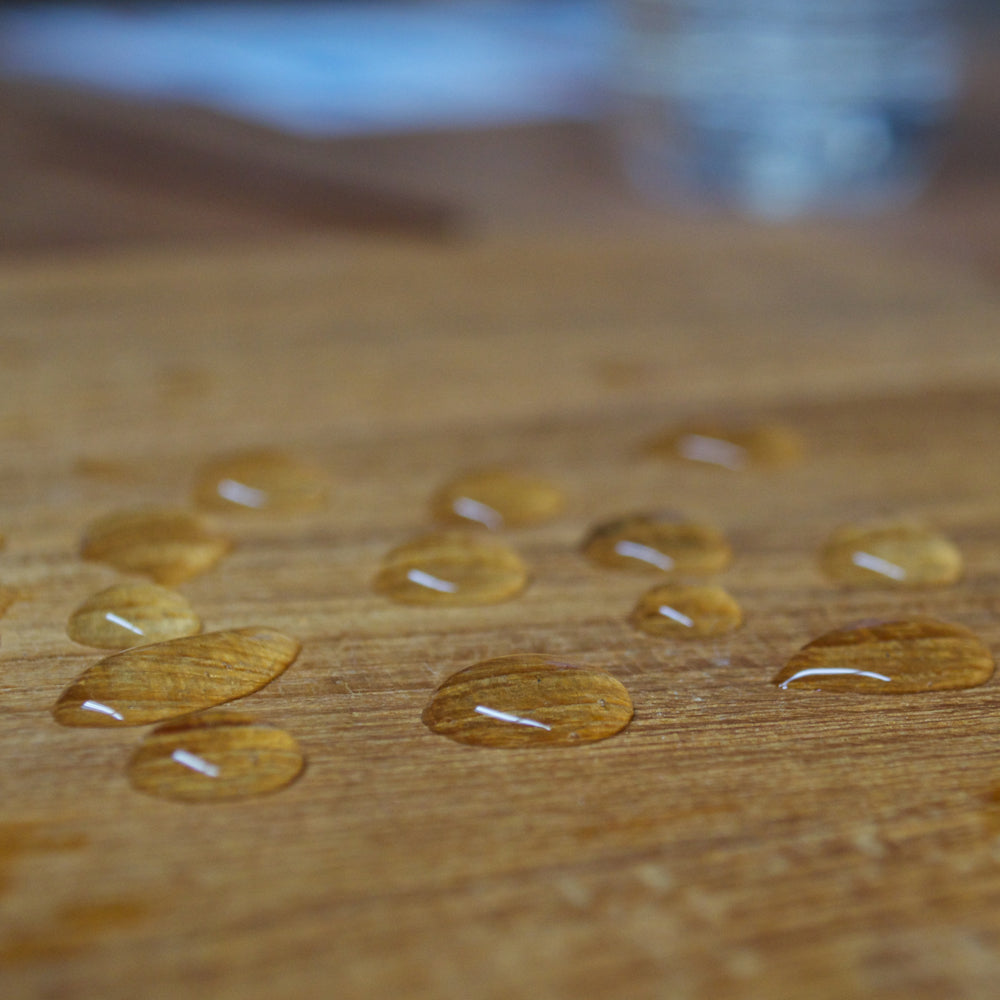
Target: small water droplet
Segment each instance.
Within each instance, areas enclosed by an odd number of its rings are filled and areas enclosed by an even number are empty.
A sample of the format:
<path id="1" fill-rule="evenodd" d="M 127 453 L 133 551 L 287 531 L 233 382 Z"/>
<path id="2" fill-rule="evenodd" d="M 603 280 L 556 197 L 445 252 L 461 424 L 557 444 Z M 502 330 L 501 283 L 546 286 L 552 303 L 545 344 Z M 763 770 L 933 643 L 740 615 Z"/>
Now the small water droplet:
<path id="1" fill-rule="evenodd" d="M 273 629 L 253 627 L 180 638 L 145 646 L 135 647 L 106 657 L 88 669 L 63 692 L 52 711 L 56 721 L 63 725 L 84 727 L 146 724 L 176 717 L 234 700 L 259 690 L 284 671 L 295 660 L 300 648 L 298 641 Z"/>
<path id="2" fill-rule="evenodd" d="M 423 723 L 433 731 L 459 742 L 480 746 L 508 748 L 537 745 L 570 745 L 604 739 L 621 731 L 633 717 L 633 706 L 628 692 L 619 681 L 600 670 L 578 667 L 543 655 L 515 654 L 479 662 L 451 676 L 437 689 L 423 713 Z"/>
<path id="3" fill-rule="evenodd" d="M 129 780 L 137 790 L 162 798 L 189 802 L 214 801 L 258 795 L 278 790 L 296 780 L 304 766 L 304 757 L 295 739 L 284 730 L 229 711 L 213 711 L 184 718 L 158 727 L 148 734 L 127 764 Z"/>
<path id="4" fill-rule="evenodd" d="M 562 491 L 543 479 L 504 470 L 482 470 L 468 473 L 446 484 L 433 498 L 431 506 L 433 516 L 439 520 L 479 523 L 491 530 L 537 523 L 548 519 L 561 512 L 565 501 Z"/>
<path id="5" fill-rule="evenodd" d="M 993 675 L 994 663 L 989 650 L 975 634 L 961 626 L 924 619 L 913 619 L 849 626 L 829 632 L 810 642 L 796 653 L 773 680 L 779 687 L 878 694 L 909 693 L 974 687 L 984 683 Z"/>
<path id="6" fill-rule="evenodd" d="M 592 561 L 604 567 L 618 569 L 658 570 L 670 573 L 703 575 L 721 571 L 731 561 L 731 548 L 722 533 L 711 525 L 656 514 L 637 514 L 602 524 L 595 528 L 584 542 L 583 552 Z"/>
<path id="7" fill-rule="evenodd" d="M 87 528 L 81 550 L 84 558 L 108 564 L 119 570 L 144 574 L 161 584 L 175 585 L 208 570 L 233 546 L 229 539 L 210 530 L 194 513 L 181 509 L 163 509 L 151 508 L 112 513 L 94 522 Z"/>
<path id="8" fill-rule="evenodd" d="M 375 591 L 398 602 L 412 604 L 478 605 L 503 602 L 513 597 L 525 587 L 528 579 L 527 568 L 517 553 L 496 539 L 450 532 L 424 536 L 401 546 L 388 553 L 374 582 Z"/>
<path id="9" fill-rule="evenodd" d="M 687 638 L 697 638 L 723 634 L 737 629 L 742 623 L 741 607 L 730 594 L 721 587 L 712 585 L 664 585 L 653 588 L 643 595 L 631 614 L 630 621 L 637 628 L 652 635 Z"/>
<path id="10" fill-rule="evenodd" d="M 281 452 L 265 451 L 247 451 L 217 459 L 202 469 L 196 486 L 195 499 L 200 506 L 214 509 L 231 510 L 235 509 L 290 513 L 312 511 L 322 507 L 328 499 L 329 487 L 326 473 L 321 468 L 301 459 Z"/>
<path id="11" fill-rule="evenodd" d="M 0 618 L 4 615 L 13 603 L 21 599 L 24 595 L 18 589 L 2 586 L 0 586 Z"/>
<path id="12" fill-rule="evenodd" d="M 196 634 L 201 630 L 201 622 L 183 596 L 159 585 L 147 583 L 126 583 L 110 587 L 88 598 L 70 616 L 66 632 L 73 641 L 98 648 L 121 649 Z"/>
<path id="13" fill-rule="evenodd" d="M 726 426 L 713 424 L 683 426 L 670 430 L 651 440 L 646 447 L 649 454 L 709 464 L 736 471 L 753 465 L 776 467 L 792 464 L 800 460 L 804 451 L 803 441 L 797 432 L 779 424 L 739 425 Z"/>
<path id="14" fill-rule="evenodd" d="M 831 579 L 854 586 L 915 587 L 948 585 L 960 579 L 963 568 L 962 555 L 950 540 L 924 525 L 908 522 L 845 526 L 832 533 L 819 555 L 822 568 Z"/>

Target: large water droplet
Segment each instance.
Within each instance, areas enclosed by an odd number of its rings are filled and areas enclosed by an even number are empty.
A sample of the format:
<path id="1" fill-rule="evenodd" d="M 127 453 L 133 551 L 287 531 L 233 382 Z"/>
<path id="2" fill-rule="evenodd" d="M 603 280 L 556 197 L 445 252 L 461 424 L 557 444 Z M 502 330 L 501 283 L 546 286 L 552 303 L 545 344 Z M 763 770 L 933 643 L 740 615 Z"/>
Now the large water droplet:
<path id="1" fill-rule="evenodd" d="M 712 585 L 664 585 L 653 588 L 643 595 L 630 616 L 630 620 L 635 627 L 651 635 L 680 638 L 698 638 L 723 634 L 736 629 L 742 624 L 742 611 L 733 597 L 721 587 Z"/>
<path id="2" fill-rule="evenodd" d="M 159 585 L 147 583 L 125 583 L 110 587 L 88 598 L 70 616 L 66 631 L 71 639 L 82 644 L 105 649 L 123 649 L 141 644 L 149 644 L 198 633 L 202 624 L 183 596 Z"/>
<path id="3" fill-rule="evenodd" d="M 801 459 L 804 449 L 801 437 L 791 429 L 778 424 L 738 425 L 695 424 L 672 429 L 651 440 L 646 447 L 649 454 L 715 465 L 736 471 L 753 465 L 775 467 L 791 464 Z"/>
<path id="4" fill-rule="evenodd" d="M 108 564 L 119 570 L 144 574 L 161 584 L 174 585 L 209 570 L 232 546 L 231 540 L 212 531 L 194 513 L 181 509 L 161 509 L 152 508 L 113 513 L 94 522 L 87 528 L 82 547 L 82 555 L 88 559 Z"/>
<path id="5" fill-rule="evenodd" d="M 670 573 L 703 575 L 721 571 L 731 561 L 731 548 L 722 533 L 713 526 L 656 514 L 637 514 L 602 524 L 595 528 L 584 542 L 583 552 L 592 561 L 604 567 L 622 569 L 657 570 Z"/>
<path id="6" fill-rule="evenodd" d="M 496 539 L 451 532 L 424 536 L 401 546 L 388 553 L 373 584 L 378 592 L 396 601 L 409 604 L 478 605 L 502 602 L 515 596 L 525 587 L 528 577 L 526 566 L 516 552 Z"/>
<path id="7" fill-rule="evenodd" d="M 247 451 L 221 458 L 210 463 L 200 472 L 195 493 L 196 502 L 203 507 L 227 510 L 238 509 L 289 513 L 310 511 L 322 507 L 327 501 L 329 489 L 326 473 L 319 467 L 291 455 L 272 451 Z"/>
<path id="8" fill-rule="evenodd" d="M 442 521 L 475 522 L 493 530 L 537 523 L 553 517 L 562 510 L 565 501 L 562 491 L 545 480 L 505 470 L 482 470 L 468 473 L 446 484 L 434 497 L 431 504 L 433 516 Z"/>
<path id="9" fill-rule="evenodd" d="M 271 628 L 252 627 L 188 637 L 134 648 L 108 656 L 88 669 L 62 693 L 53 710 L 54 719 L 62 725 L 88 727 L 145 724 L 173 718 L 246 696 L 263 687 L 280 674 L 293 662 L 301 647 L 298 641 Z"/>
<path id="10" fill-rule="evenodd" d="M 924 619 L 913 619 L 849 626 L 826 633 L 809 643 L 796 653 L 773 680 L 779 687 L 881 694 L 909 693 L 973 687 L 985 683 L 993 674 L 994 662 L 990 651 L 976 635 L 965 627 Z"/>
<path id="11" fill-rule="evenodd" d="M 963 570 L 962 556 L 954 544 L 942 535 L 921 524 L 905 522 L 843 527 L 834 532 L 824 546 L 820 555 L 821 566 L 827 575 L 836 581 L 855 586 L 914 587 L 947 585 L 959 579 Z"/>
<path id="12" fill-rule="evenodd" d="M 515 654 L 481 662 L 452 675 L 437 689 L 422 716 L 429 729 L 459 742 L 481 746 L 506 748 L 539 745 L 570 745 L 606 739 L 622 730 L 632 718 L 633 708 L 629 693 L 618 680 L 599 670 L 577 667 L 540 654 Z"/>
<path id="13" fill-rule="evenodd" d="M 304 757 L 295 739 L 283 730 L 230 711 L 211 711 L 161 725 L 148 734 L 128 763 L 128 777 L 136 789 L 161 798 L 192 802 L 213 801 L 264 794 L 286 786 L 298 777 L 304 767 Z"/>

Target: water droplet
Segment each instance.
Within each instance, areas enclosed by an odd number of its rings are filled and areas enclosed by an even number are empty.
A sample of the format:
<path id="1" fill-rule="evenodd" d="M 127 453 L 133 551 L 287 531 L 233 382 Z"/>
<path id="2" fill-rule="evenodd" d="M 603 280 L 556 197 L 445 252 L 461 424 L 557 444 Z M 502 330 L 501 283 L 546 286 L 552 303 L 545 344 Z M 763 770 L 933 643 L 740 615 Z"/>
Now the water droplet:
<path id="1" fill-rule="evenodd" d="M 218 459 L 207 465 L 200 473 L 195 492 L 196 503 L 204 507 L 227 510 L 239 509 L 289 513 L 310 511 L 322 507 L 327 501 L 329 489 L 326 473 L 320 468 L 299 458 L 281 452 L 261 451 L 248 451 Z"/>
<path id="2" fill-rule="evenodd" d="M 304 766 L 304 757 L 295 739 L 284 730 L 229 711 L 214 711 L 188 717 L 159 726 L 147 735 L 128 763 L 128 776 L 135 789 L 158 797 L 189 802 L 218 800 L 259 795 L 277 790 L 296 780 Z"/>
<path id="3" fill-rule="evenodd" d="M 92 523 L 86 531 L 82 548 L 84 558 L 108 564 L 119 570 L 144 574 L 161 584 L 175 585 L 208 570 L 233 546 L 229 539 L 213 532 L 193 513 L 180 509 L 160 509 L 152 508 L 112 513 Z"/>
<path id="4" fill-rule="evenodd" d="M 990 651 L 974 633 L 961 626 L 924 619 L 914 619 L 850 626 L 828 632 L 809 643 L 796 653 L 773 680 L 779 687 L 878 694 L 908 693 L 973 687 L 985 683 L 993 674 L 994 664 Z"/>
<path id="5" fill-rule="evenodd" d="M 146 583 L 126 583 L 110 587 L 90 597 L 73 612 L 68 622 L 67 633 L 73 641 L 98 648 L 121 649 L 196 634 L 201 630 L 201 622 L 183 596 L 159 585 Z"/>
<path id="6" fill-rule="evenodd" d="M 713 526 L 655 514 L 637 514 L 603 524 L 594 529 L 584 542 L 583 552 L 592 561 L 604 567 L 618 569 L 658 570 L 670 573 L 710 574 L 722 570 L 731 561 L 731 547 L 721 532 Z"/>
<path id="7" fill-rule="evenodd" d="M 633 708 L 629 693 L 619 681 L 600 670 L 577 667 L 540 654 L 514 654 L 480 662 L 451 676 L 437 689 L 423 713 L 423 722 L 431 730 L 459 742 L 480 746 L 508 748 L 536 745 L 570 745 L 606 739 L 622 730 L 632 718 Z"/>
<path id="8" fill-rule="evenodd" d="M 732 596 L 721 587 L 712 585 L 664 585 L 653 588 L 643 595 L 630 616 L 630 620 L 635 627 L 652 635 L 687 638 L 696 638 L 723 634 L 737 629 L 742 623 L 741 608 Z"/>
<path id="9" fill-rule="evenodd" d="M 56 721 L 63 725 L 84 727 L 146 724 L 176 717 L 227 702 L 257 691 L 283 672 L 295 660 L 301 645 L 294 639 L 267 627 L 251 627 L 176 639 L 123 651 L 101 659 L 67 687 L 52 710 Z"/>
<path id="10" fill-rule="evenodd" d="M 668 431 L 648 442 L 647 451 L 651 454 L 715 465 L 736 471 L 752 465 L 776 467 L 791 464 L 800 460 L 804 451 L 804 445 L 798 433 L 782 425 L 772 424 L 727 426 L 706 424 L 685 426 Z"/>
<path id="11" fill-rule="evenodd" d="M 833 533 L 821 551 L 820 560 L 824 572 L 834 580 L 856 586 L 918 587 L 947 585 L 959 579 L 963 566 L 961 554 L 951 541 L 927 527 L 918 523 L 900 522 L 862 526 L 844 526 Z"/>
<path id="12" fill-rule="evenodd" d="M 433 516 L 443 521 L 476 522 L 492 530 L 541 522 L 556 515 L 564 507 L 564 496 L 561 490 L 545 480 L 504 470 L 481 470 L 466 474 L 445 485 L 434 497 L 431 504 Z"/>
<path id="13" fill-rule="evenodd" d="M 451 532 L 424 536 L 392 550 L 384 559 L 382 568 L 373 583 L 376 591 L 398 602 L 412 604 L 471 605 L 498 603 L 512 598 L 525 587 L 528 579 L 527 568 L 517 553 L 496 539 Z"/>

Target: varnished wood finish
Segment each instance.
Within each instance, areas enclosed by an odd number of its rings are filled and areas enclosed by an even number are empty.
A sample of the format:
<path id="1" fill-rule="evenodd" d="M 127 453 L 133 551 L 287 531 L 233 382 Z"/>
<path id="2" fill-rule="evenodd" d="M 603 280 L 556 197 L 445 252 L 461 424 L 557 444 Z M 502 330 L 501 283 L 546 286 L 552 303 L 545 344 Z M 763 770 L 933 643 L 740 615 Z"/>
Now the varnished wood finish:
<path id="1" fill-rule="evenodd" d="M 968 627 L 994 652 L 1000 643 L 1000 467 L 994 458 L 1000 415 L 1000 296 L 974 276 L 799 230 L 685 222 L 661 239 L 500 240 L 442 250 L 338 240 L 181 256 L 166 252 L 5 265 L 0 271 L 0 526 L 0 583 L 23 594 L 0 619 L 2 954 L 4 1000 L 91 996 L 130 1000 L 138 994 L 197 1000 L 352 997 L 752 1000 L 975 1000 L 992 996 L 1000 976 L 999 685 L 880 698 L 849 693 L 782 691 L 771 680 L 798 648 L 825 632 L 856 619 L 930 617 Z M 257 447 L 292 449 L 326 468 L 334 481 L 328 508 L 303 515 L 225 517 L 234 550 L 179 588 L 211 632 L 263 621 L 304 643 L 296 663 L 238 707 L 295 735 L 310 763 L 300 780 L 272 796 L 189 806 L 136 793 L 125 772 L 143 729 L 64 729 L 49 714 L 61 690 L 96 659 L 64 634 L 68 613 L 90 594 L 123 579 L 118 569 L 79 557 L 83 527 L 115 509 L 189 504 L 196 470 L 217 454 Z M 399 606 L 370 589 L 384 553 L 431 528 L 426 501 L 454 470 L 489 465 L 528 468 L 566 487 L 567 509 L 551 522 L 499 534 L 531 564 L 532 583 L 513 601 L 480 607 Z M 428 731 L 420 716 L 437 686 L 466 665 L 515 652 L 542 654 L 617 676 L 631 694 L 636 716 L 618 736 L 582 747 L 501 750 L 462 745 Z M 616 512 L 674 508 L 722 528 L 735 556 L 717 581 L 741 600 L 746 625 L 728 635 L 678 642 L 636 632 L 626 618 L 653 578 L 595 567 L 578 550 L 588 530 Z M 884 516 L 926 518 L 964 553 L 966 574 L 953 586 L 920 591 L 853 590 L 824 578 L 816 554 L 835 526 Z M 803 462 L 778 470 L 727 470 L 642 456 L 642 444 L 664 428 L 721 414 L 794 426 L 809 445 Z"/>

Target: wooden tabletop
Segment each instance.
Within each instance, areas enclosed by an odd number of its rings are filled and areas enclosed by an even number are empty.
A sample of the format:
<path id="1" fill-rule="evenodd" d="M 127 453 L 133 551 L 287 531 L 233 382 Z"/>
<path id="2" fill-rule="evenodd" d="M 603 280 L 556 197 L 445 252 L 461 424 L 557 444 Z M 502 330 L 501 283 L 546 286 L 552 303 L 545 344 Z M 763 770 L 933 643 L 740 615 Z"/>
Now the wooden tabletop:
<path id="1" fill-rule="evenodd" d="M 771 679 L 806 641 L 857 619 L 927 616 L 967 627 L 1000 652 L 1000 374 L 995 89 L 974 89 L 940 178 L 919 207 L 884 219 L 776 227 L 651 211 L 625 192 L 599 130 L 579 125 L 306 144 L 190 109 L 145 110 L 51 88 L 7 84 L 0 88 L 0 745 L 0 993 L 6 998 L 550 997 L 976 1000 L 993 996 L 1000 969 L 1000 680 L 967 690 L 884 696 L 777 689 Z M 270 625 L 303 643 L 299 658 L 275 681 L 234 706 L 293 734 L 309 761 L 299 781 L 266 797 L 195 805 L 162 800 L 131 788 L 125 769 L 146 728 L 76 729 L 57 726 L 50 711 L 63 688 L 104 654 L 67 638 L 68 615 L 95 591 L 133 577 L 80 556 L 84 530 L 98 516 L 143 505 L 193 506 L 196 472 L 217 456 L 267 446 L 318 462 L 333 484 L 328 505 L 309 513 L 206 514 L 235 547 L 211 570 L 178 586 L 208 630 Z M 530 585 L 510 601 L 476 608 L 397 605 L 371 587 L 385 553 L 432 527 L 431 496 L 458 472 L 502 465 L 546 478 L 566 492 L 566 509 L 549 522 L 500 533 L 529 564 Z M 502 749 L 463 746 L 426 729 L 420 716 L 436 686 L 462 667 L 509 653 L 545 654 L 612 674 L 629 689 L 636 715 L 624 732 L 591 746 Z M 656 508 L 676 510 L 724 531 L 735 558 L 717 577 L 744 608 L 744 627 L 725 636 L 687 641 L 642 634 L 627 619 L 656 576 L 597 568 L 579 553 L 589 529 L 613 517 Z M 849 589 L 822 576 L 818 551 L 836 526 L 886 518 L 922 518 L 957 544 L 966 568 L 958 584 L 917 590 Z M 730 470 L 648 456 L 644 441 L 686 420 L 776 422 L 802 434 L 806 457 L 786 468 Z"/>
<path id="2" fill-rule="evenodd" d="M 971 628 L 996 652 L 1000 646 L 999 296 L 992 284 L 913 254 L 889 254 L 820 232 L 688 222 L 659 238 L 499 238 L 440 245 L 315 237 L 264 248 L 132 251 L 7 263 L 0 272 L 0 531 L 0 583 L 16 597 L 0 621 L 3 761 L 0 969 L 5 997 L 501 997 L 794 997 L 969 997 L 988 997 L 1000 968 L 1000 783 L 997 681 L 969 690 L 886 697 L 779 690 L 770 680 L 795 650 L 823 631 L 861 618 L 927 615 Z M 289 449 L 320 462 L 334 483 L 329 507 L 307 515 L 212 515 L 237 545 L 213 570 L 179 586 L 209 629 L 271 625 L 303 642 L 301 657 L 275 682 L 237 704 L 297 737 L 309 761 L 297 783 L 268 797 L 200 806 L 159 800 L 131 789 L 124 770 L 142 729 L 62 729 L 49 713 L 62 688 L 102 655 L 66 637 L 71 609 L 123 575 L 78 555 L 83 529 L 96 516 L 142 504 L 190 504 L 196 470 L 214 456 L 251 445 Z M 559 483 L 570 499 L 561 517 L 504 535 L 530 565 L 531 583 L 519 598 L 483 608 L 403 607 L 370 587 L 384 552 L 430 527 L 429 498 L 448 477 L 486 463 L 525 469 Z M 476 660 L 517 652 L 544 653 L 609 672 L 629 688 L 636 717 L 622 734 L 586 747 L 503 750 L 462 746 L 425 729 L 420 715 L 437 683 Z M 727 636 L 685 642 L 637 633 L 626 617 L 653 577 L 594 568 L 578 552 L 587 530 L 608 517 L 657 507 L 678 509 L 725 531 L 736 557 L 719 579 L 744 606 L 745 627 Z M 820 575 L 816 553 L 837 524 L 885 516 L 923 517 L 963 551 L 966 575 L 955 586 L 917 591 L 847 590 Z M 730 471 L 643 456 L 642 441 L 678 420 L 739 418 L 777 420 L 805 436 L 808 457 L 787 469 Z"/>

